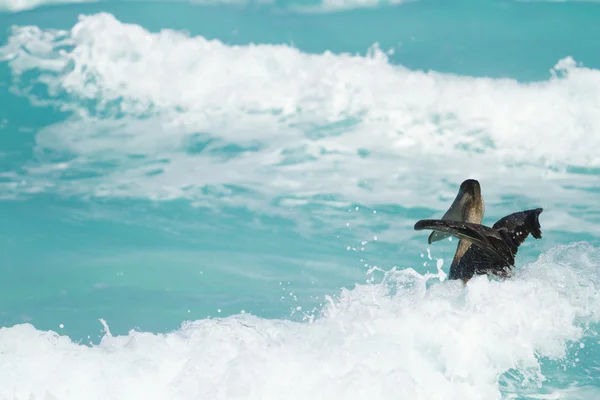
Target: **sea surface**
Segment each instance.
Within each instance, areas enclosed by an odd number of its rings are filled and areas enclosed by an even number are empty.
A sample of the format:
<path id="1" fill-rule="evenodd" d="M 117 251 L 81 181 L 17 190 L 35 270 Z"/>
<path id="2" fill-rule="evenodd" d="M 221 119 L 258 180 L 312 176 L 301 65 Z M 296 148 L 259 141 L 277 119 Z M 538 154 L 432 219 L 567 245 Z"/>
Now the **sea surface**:
<path id="1" fill-rule="evenodd" d="M 371 399 L 445 400 L 546 399 L 600 399 L 600 2 L 584 1 L 442 0 L 332 0 L 88 1 L 0 0 L 0 400 Z M 528 238 L 518 251 L 515 275 L 506 281 L 479 276 L 466 284 L 446 279 L 457 239 L 427 244 L 428 232 L 412 230 L 417 219 L 441 217 L 453 200 L 463 179 L 479 179 L 486 206 L 484 223 L 490 225 L 508 213 L 541 206 L 542 239 Z"/>

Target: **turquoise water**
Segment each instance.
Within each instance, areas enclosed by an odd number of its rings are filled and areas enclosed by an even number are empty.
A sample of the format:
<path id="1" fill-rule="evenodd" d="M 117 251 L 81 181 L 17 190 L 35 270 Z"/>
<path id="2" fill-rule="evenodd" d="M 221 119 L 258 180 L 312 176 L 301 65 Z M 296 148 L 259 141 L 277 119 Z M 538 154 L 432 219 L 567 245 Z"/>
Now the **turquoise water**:
<path id="1" fill-rule="evenodd" d="M 420 0 L 398 3 L 282 1 L 194 4 L 183 2 L 0 3 L 0 221 L 0 326 L 0 398 L 13 399 L 365 399 L 596 399 L 600 394 L 599 342 L 600 222 L 600 2 L 452 1 Z M 486 225 L 517 210 L 542 206 L 543 240 L 528 239 L 519 251 L 517 276 L 503 282 L 478 276 L 466 286 L 445 279 L 457 241 L 427 244 L 427 233 L 411 229 L 418 218 L 440 218 L 467 177 L 480 180 L 486 205 Z"/>

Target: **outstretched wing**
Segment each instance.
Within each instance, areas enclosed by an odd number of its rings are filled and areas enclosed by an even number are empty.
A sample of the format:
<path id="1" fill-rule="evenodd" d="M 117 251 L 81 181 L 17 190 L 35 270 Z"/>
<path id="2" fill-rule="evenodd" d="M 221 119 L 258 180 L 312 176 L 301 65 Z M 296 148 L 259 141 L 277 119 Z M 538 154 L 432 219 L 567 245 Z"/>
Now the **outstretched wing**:
<path id="1" fill-rule="evenodd" d="M 415 230 L 431 229 L 435 231 L 448 233 L 458 238 L 471 242 L 473 244 L 458 261 L 451 266 L 450 279 L 461 279 L 465 281 L 471 278 L 475 273 L 479 274 L 492 273 L 502 276 L 506 267 L 512 266 L 519 247 L 530 233 L 536 240 L 542 237 L 541 227 L 539 221 L 539 216 L 543 209 L 539 208 L 510 214 L 499 220 L 490 228 L 482 225 L 456 221 L 432 220 L 422 220 L 417 222 L 414 227 Z"/>
<path id="2" fill-rule="evenodd" d="M 415 224 L 414 229 L 419 230 L 430 229 L 435 231 L 449 233 L 457 238 L 466 240 L 478 247 L 492 258 L 502 263 L 506 263 L 509 265 L 514 265 L 514 256 L 509 246 L 501 234 L 496 230 L 483 225 L 458 221 L 442 220 L 420 220 Z"/>
<path id="3" fill-rule="evenodd" d="M 530 234 L 536 239 L 540 239 L 542 236 L 541 228 L 539 220 L 539 216 L 543 210 L 543 208 L 537 208 L 511 214 L 500 219 L 492 227 L 497 230 L 505 237 L 505 241 L 509 244 L 513 257 L 516 256 L 519 247 Z"/>

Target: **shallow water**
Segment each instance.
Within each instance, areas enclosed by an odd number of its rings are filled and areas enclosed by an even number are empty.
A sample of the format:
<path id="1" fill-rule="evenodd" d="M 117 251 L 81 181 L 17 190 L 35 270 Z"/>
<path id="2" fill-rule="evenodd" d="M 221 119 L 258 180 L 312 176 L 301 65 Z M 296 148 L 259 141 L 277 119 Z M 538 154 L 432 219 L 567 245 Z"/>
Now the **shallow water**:
<path id="1" fill-rule="evenodd" d="M 596 399 L 600 393 L 598 326 L 600 246 L 600 41 L 600 4 L 589 2 L 438 1 L 420 0 L 395 4 L 354 0 L 341 2 L 253 2 L 197 4 L 182 2 L 109 1 L 63 4 L 1 3 L 0 74 L 0 261 L 4 270 L 0 293 L 0 398 L 13 399 L 280 399 L 397 398 L 420 399 Z M 519 251 L 517 275 L 506 283 L 480 276 L 465 287 L 445 279 L 457 240 L 427 244 L 428 233 L 412 230 L 418 218 L 440 218 L 466 178 L 479 179 L 486 204 L 485 224 L 521 209 L 542 207 L 543 240 L 528 238 Z"/>

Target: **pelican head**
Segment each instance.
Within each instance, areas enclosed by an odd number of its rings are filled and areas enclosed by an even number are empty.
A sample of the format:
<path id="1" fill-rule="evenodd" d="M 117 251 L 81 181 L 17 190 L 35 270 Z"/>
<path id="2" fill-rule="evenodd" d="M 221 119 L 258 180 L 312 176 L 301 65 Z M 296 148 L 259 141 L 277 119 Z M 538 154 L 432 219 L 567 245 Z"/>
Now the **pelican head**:
<path id="1" fill-rule="evenodd" d="M 473 179 L 467 179 L 461 184 L 457 195 L 447 212 L 443 215 L 442 220 L 458 221 L 481 224 L 482 222 L 485 209 L 484 201 L 481 195 L 481 188 L 479 182 Z M 435 231 L 428 237 L 428 243 L 431 244 L 437 241 L 442 240 L 452 235 Z"/>

